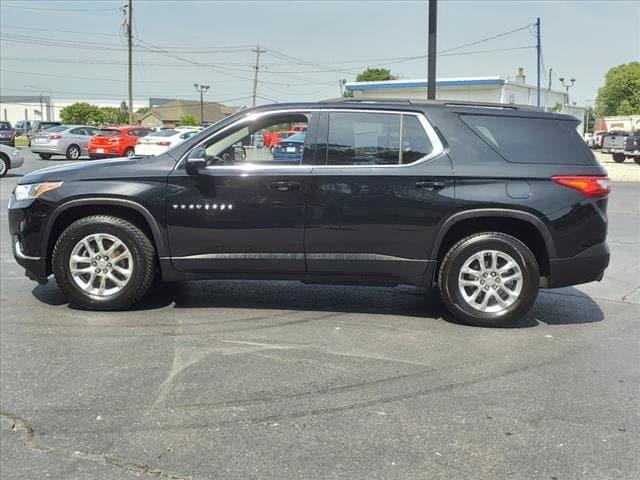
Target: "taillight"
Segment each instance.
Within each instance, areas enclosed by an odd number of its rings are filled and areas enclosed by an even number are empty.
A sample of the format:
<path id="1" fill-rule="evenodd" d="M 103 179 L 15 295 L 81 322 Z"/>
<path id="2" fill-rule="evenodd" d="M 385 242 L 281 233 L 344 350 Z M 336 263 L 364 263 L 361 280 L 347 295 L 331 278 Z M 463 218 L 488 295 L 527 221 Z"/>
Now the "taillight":
<path id="1" fill-rule="evenodd" d="M 160 141 L 156 142 L 156 145 L 163 146 L 170 146 L 171 144 L 171 142 L 169 141 Z"/>
<path id="2" fill-rule="evenodd" d="M 611 191 L 611 182 L 608 176 L 555 176 L 551 179 L 556 183 L 579 191 L 588 198 L 606 197 Z"/>
<path id="3" fill-rule="evenodd" d="M 56 134 L 52 134 L 48 137 L 53 140 L 57 140 L 63 137 L 60 136 L 62 135 Z"/>

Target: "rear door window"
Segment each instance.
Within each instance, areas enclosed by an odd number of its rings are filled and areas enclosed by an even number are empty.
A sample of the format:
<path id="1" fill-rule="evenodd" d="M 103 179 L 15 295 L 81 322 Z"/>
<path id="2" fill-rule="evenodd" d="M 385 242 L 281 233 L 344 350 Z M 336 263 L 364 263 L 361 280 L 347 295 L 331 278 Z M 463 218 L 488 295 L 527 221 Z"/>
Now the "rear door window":
<path id="1" fill-rule="evenodd" d="M 461 120 L 497 152 L 508 161 L 518 163 L 571 164 L 588 164 L 593 162 L 593 155 L 589 156 L 582 140 L 576 130 L 577 121 L 520 117 L 480 115 L 461 115 Z"/>
<path id="2" fill-rule="evenodd" d="M 401 118 L 400 114 L 371 113 L 331 112 L 329 118 L 329 124 L 327 148 L 327 165 L 397 165 L 400 161 L 400 138 Z"/>

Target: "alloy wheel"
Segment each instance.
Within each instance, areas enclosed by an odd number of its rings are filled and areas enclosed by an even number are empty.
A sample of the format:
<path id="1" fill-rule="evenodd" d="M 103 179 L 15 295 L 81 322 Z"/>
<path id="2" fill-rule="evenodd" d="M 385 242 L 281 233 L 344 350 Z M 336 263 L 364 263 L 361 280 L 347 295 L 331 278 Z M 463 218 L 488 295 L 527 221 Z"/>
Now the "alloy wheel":
<path id="1" fill-rule="evenodd" d="M 123 242 L 113 235 L 102 233 L 87 235 L 74 246 L 69 259 L 69 268 L 74 282 L 80 289 L 89 294 L 101 297 L 105 297 L 116 294 L 124 288 L 131 278 L 134 266 L 131 252 Z"/>
<path id="2" fill-rule="evenodd" d="M 495 250 L 483 250 L 472 255 L 465 261 L 460 271 L 458 279 L 458 285 L 460 293 L 467 304 L 476 310 L 488 313 L 496 313 L 507 309 L 517 301 L 522 291 L 523 283 L 523 275 L 519 264 L 509 255 L 503 252 Z"/>

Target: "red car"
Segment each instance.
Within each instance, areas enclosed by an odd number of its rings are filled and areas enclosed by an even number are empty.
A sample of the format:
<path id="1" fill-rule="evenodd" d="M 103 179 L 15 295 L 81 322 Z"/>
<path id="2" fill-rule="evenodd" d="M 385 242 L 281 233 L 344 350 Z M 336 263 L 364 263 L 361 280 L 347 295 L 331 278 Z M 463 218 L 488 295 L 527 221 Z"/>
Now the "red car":
<path id="1" fill-rule="evenodd" d="M 139 126 L 115 126 L 117 127 L 104 128 L 98 131 L 98 133 L 89 140 L 88 149 L 89 155 L 91 159 L 110 157 L 132 157 L 135 153 L 134 148 L 139 138 L 149 135 L 153 130 Z"/>

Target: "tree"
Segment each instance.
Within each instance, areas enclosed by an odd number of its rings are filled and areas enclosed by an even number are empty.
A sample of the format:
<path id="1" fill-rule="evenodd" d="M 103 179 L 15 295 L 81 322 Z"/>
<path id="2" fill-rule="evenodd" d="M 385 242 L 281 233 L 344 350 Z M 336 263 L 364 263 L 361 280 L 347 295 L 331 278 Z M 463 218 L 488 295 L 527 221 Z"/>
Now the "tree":
<path id="1" fill-rule="evenodd" d="M 624 115 L 640 114 L 640 62 L 633 62 L 611 68 L 605 76 L 605 85 L 599 89 L 596 101 L 596 111 L 599 117 L 605 116 Z"/>
<path id="2" fill-rule="evenodd" d="M 98 122 L 102 125 L 122 125 L 128 123 L 128 113 L 120 108 L 114 107 L 104 107 L 99 109 L 99 115 L 100 121 Z"/>
<path id="3" fill-rule="evenodd" d="M 198 126 L 200 125 L 200 121 L 193 115 L 186 115 L 180 118 L 180 125 L 183 126 Z"/>
<path id="4" fill-rule="evenodd" d="M 68 124 L 80 124 L 97 125 L 101 123 L 100 108 L 85 102 L 78 102 L 61 109 L 60 113 L 60 117 L 63 123 Z"/>
<path id="5" fill-rule="evenodd" d="M 379 81 L 392 80 L 398 77 L 391 75 L 390 69 L 380 68 L 368 68 L 359 74 L 356 79 L 358 82 L 375 81 Z"/>
<path id="6" fill-rule="evenodd" d="M 138 109 L 137 109 L 135 113 L 136 113 L 138 117 L 141 117 L 150 111 L 150 108 L 148 107 L 142 107 Z"/>

